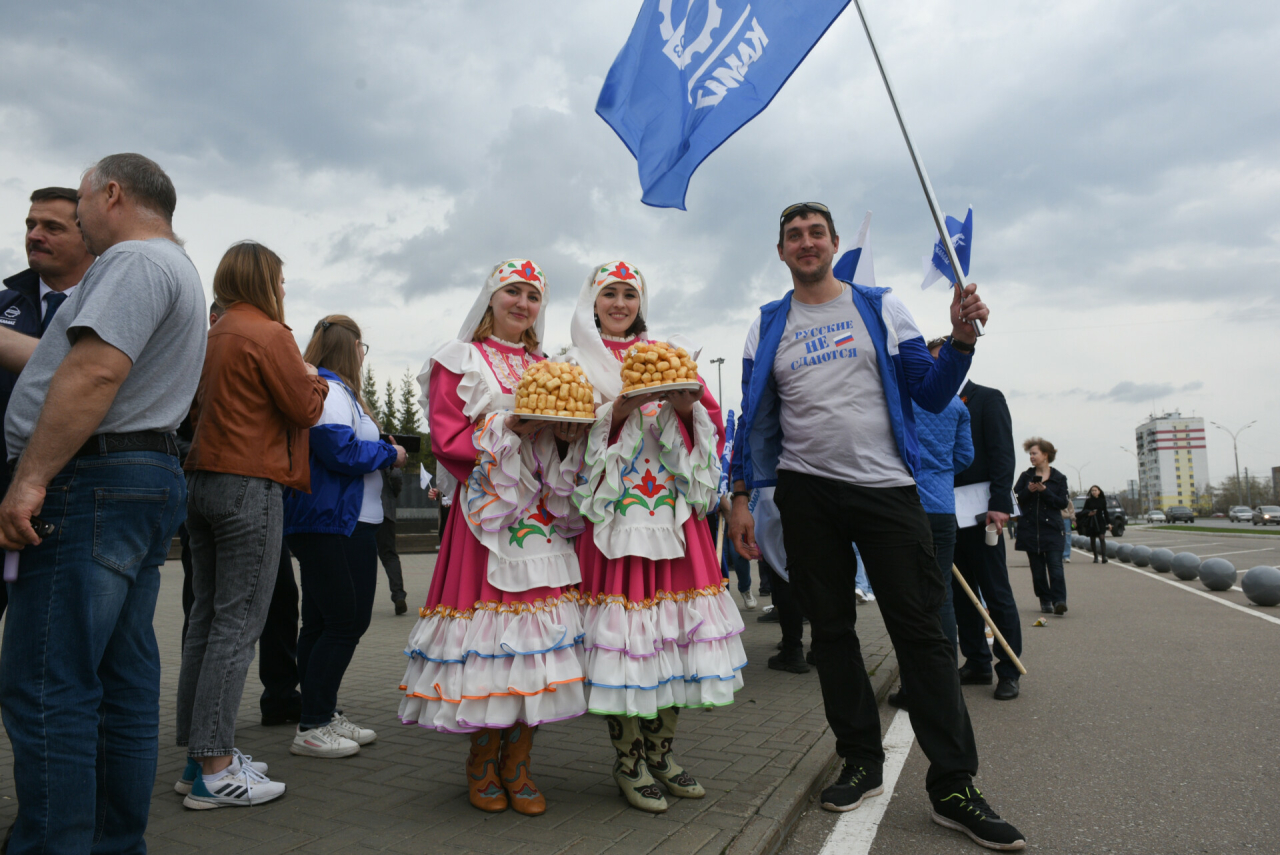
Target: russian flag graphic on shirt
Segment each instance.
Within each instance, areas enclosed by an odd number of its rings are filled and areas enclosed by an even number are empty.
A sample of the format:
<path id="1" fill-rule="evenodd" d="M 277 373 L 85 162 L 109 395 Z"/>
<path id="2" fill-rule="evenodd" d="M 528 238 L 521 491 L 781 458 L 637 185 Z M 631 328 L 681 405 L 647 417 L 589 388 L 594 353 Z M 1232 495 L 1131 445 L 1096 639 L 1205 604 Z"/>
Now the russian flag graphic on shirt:
<path id="1" fill-rule="evenodd" d="M 839 347 L 851 344 L 854 340 L 854 335 L 850 333 L 840 337 L 834 340 L 834 346 Z"/>

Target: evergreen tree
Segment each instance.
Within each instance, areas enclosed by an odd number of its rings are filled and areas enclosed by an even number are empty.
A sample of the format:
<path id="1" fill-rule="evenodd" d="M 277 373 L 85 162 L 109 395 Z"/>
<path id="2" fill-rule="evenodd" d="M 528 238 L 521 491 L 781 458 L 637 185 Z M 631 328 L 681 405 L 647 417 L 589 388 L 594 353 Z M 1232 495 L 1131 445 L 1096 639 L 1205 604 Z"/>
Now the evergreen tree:
<path id="1" fill-rule="evenodd" d="M 361 392 L 371 411 L 378 417 L 381 411 L 377 389 L 376 379 L 371 368 L 366 368 L 363 373 L 361 388 Z"/>
<path id="2" fill-rule="evenodd" d="M 398 433 L 405 435 L 421 434 L 422 430 L 422 424 L 419 416 L 417 399 L 419 390 L 411 371 L 406 369 L 401 381 L 399 398 Z"/>
<path id="3" fill-rule="evenodd" d="M 396 408 L 396 397 L 392 380 L 388 378 L 385 385 L 382 408 L 376 412 L 385 432 L 394 433 L 402 433 L 398 429 L 399 420 Z"/>

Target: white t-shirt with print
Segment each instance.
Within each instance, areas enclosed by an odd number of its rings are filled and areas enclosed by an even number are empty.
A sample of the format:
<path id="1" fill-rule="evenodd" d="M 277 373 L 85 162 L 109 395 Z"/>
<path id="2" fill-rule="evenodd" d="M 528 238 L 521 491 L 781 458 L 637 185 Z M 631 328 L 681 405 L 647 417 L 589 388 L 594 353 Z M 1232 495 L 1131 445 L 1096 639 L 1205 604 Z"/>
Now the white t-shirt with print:
<path id="1" fill-rule="evenodd" d="M 782 449 L 777 468 L 820 476 L 866 487 L 894 487 L 914 484 L 895 441 L 875 350 L 861 316 L 846 286 L 838 297 L 826 303 L 811 305 L 792 299 L 786 325 L 772 368 L 781 404 Z"/>

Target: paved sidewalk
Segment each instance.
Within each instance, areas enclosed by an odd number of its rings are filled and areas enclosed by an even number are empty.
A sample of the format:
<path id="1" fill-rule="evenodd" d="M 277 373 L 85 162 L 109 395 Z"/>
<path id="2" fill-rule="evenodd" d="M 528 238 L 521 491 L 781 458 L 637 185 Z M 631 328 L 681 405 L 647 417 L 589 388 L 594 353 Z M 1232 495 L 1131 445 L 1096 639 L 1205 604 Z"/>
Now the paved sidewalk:
<path id="1" fill-rule="evenodd" d="M 546 815 L 529 819 L 512 812 L 488 816 L 469 806 L 463 781 L 467 739 L 399 724 L 396 715 L 405 661 L 402 652 L 413 619 L 395 616 L 382 578 L 371 627 L 356 652 L 339 699 L 351 720 L 377 729 L 379 740 L 351 758 L 325 761 L 288 754 L 293 726 L 265 728 L 258 723 L 256 663 L 247 683 L 237 737 L 240 750 L 270 764 L 270 776 L 289 784 L 285 797 L 261 807 L 194 812 L 184 809 L 172 786 L 184 764 L 184 751 L 174 745 L 174 704 L 179 661 L 181 567 L 166 563 L 155 625 L 162 653 L 160 758 L 147 841 L 152 854 L 224 851 L 256 853 L 383 851 L 403 853 L 640 854 L 647 852 L 751 855 L 774 851 L 834 762 L 834 740 L 825 725 L 816 670 L 803 676 L 766 669 L 780 635 L 777 625 L 756 623 L 760 611 L 744 612 L 745 686 L 731 707 L 682 714 L 676 746 L 679 757 L 708 789 L 703 800 L 669 799 L 671 810 L 657 817 L 628 808 L 610 777 L 613 754 L 603 722 L 591 715 L 539 728 L 532 770 L 549 803 Z M 878 609 L 871 605 L 858 608 L 860 635 L 874 686 L 883 694 L 897 669 Z M 411 604 L 424 600 L 436 555 L 404 555 L 404 574 Z M 0 830 L 16 815 L 8 740 L 0 732 Z"/>

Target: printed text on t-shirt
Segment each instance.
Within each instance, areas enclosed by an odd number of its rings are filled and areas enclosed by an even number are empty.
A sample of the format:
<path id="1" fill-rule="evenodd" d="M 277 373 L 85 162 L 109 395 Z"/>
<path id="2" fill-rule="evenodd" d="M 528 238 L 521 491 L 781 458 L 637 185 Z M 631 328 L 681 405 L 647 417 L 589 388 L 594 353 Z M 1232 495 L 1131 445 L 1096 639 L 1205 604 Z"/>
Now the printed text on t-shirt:
<path id="1" fill-rule="evenodd" d="M 846 347 L 855 340 L 852 333 L 853 321 L 847 321 L 796 331 L 794 335 L 794 341 L 804 341 L 806 355 L 790 363 L 790 369 L 794 371 L 801 367 L 816 365 L 842 358 L 855 358 L 857 354 L 857 347 Z"/>

